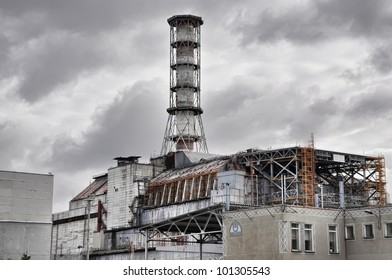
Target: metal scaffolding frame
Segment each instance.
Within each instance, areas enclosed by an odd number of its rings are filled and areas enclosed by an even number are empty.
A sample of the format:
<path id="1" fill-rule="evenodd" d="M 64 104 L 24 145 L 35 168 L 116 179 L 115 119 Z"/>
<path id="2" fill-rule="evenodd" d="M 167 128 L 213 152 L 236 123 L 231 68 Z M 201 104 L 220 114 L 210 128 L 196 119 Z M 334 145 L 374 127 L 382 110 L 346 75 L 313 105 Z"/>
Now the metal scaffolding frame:
<path id="1" fill-rule="evenodd" d="M 341 154 L 345 161 L 334 162 L 330 160 L 330 156 L 331 152 L 325 151 L 316 151 L 316 157 L 318 158 L 318 162 L 316 166 L 316 172 L 319 178 L 326 182 L 330 187 L 330 192 L 337 194 L 338 186 L 339 181 L 343 181 L 345 189 L 346 200 L 347 206 L 355 207 L 355 206 L 378 205 L 382 206 L 386 204 L 386 190 L 385 161 L 383 156 L 363 156 L 347 154 Z M 325 157 L 329 154 L 328 158 Z"/>
<path id="2" fill-rule="evenodd" d="M 149 242 L 170 242 L 179 245 L 183 245 L 189 243 L 196 243 L 200 244 L 200 259 L 203 259 L 203 244 L 222 244 L 222 230 L 223 226 L 222 217 L 223 205 L 215 205 L 206 208 L 191 212 L 158 222 L 141 227 L 140 232 L 146 236 L 145 243 L 145 259 L 148 259 L 148 247 Z"/>
<path id="3" fill-rule="evenodd" d="M 300 197 L 300 157 L 298 154 L 298 148 L 290 148 L 286 149 L 264 151 L 260 150 L 249 150 L 245 153 L 240 153 L 234 156 L 234 161 L 242 166 L 249 174 L 253 174 L 250 179 L 255 187 L 253 187 L 251 197 L 254 198 L 251 204 L 255 206 L 269 204 L 298 204 Z"/>
<path id="4" fill-rule="evenodd" d="M 302 188 L 302 205 L 307 206 L 314 206 L 315 202 L 314 200 L 315 190 L 315 179 L 316 175 L 315 170 L 314 147 L 305 147 L 300 149 L 301 153 L 301 167 Z"/>
<path id="5" fill-rule="evenodd" d="M 300 205 L 308 207 L 315 206 L 315 196 L 318 184 L 324 185 L 324 207 L 339 207 L 339 180 L 344 182 L 345 207 L 354 207 L 370 205 L 385 205 L 387 201 L 386 194 L 385 161 L 383 157 L 366 156 L 321 150 L 310 147 L 295 147 L 273 150 L 249 150 L 235 155 L 233 161 L 239 164 L 246 170 L 252 185 L 250 197 L 252 197 L 250 205 L 254 206 L 279 204 Z"/>

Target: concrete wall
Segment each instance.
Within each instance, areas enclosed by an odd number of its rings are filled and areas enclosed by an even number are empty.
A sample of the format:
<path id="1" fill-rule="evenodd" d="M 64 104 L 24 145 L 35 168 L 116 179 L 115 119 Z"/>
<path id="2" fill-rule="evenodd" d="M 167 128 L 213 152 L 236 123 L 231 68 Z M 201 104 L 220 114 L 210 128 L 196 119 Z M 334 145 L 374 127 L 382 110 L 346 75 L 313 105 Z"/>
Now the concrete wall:
<path id="1" fill-rule="evenodd" d="M 107 225 L 108 229 L 129 226 L 129 223 L 134 217 L 129 208 L 129 206 L 134 202 L 134 198 L 138 196 L 138 184 L 144 184 L 141 182 L 135 182 L 138 180 L 142 180 L 147 177 L 151 178 L 157 167 L 153 167 L 152 165 L 142 164 L 127 164 L 129 165 L 115 167 L 108 170 L 108 178 L 107 207 L 108 214 L 107 219 Z"/>
<path id="2" fill-rule="evenodd" d="M 18 221 L 51 223 L 53 192 L 53 175 L 49 175 L 26 173 L 16 172 L 0 171 L 0 220 L 7 221 Z"/>
<path id="3" fill-rule="evenodd" d="M 53 175 L 27 173 L 4 171 L 0 171 L 0 258 L 5 259 L 20 259 L 23 254 L 26 253 L 31 256 L 31 259 L 50 259 L 50 238 L 52 218 L 53 182 Z"/>
<path id="4" fill-rule="evenodd" d="M 245 171 L 229 170 L 231 171 L 227 171 L 221 172 L 217 174 L 217 180 L 216 189 L 211 190 L 211 203 L 214 204 L 224 203 L 233 204 L 242 204 L 242 205 L 246 204 L 246 196 L 248 192 L 245 187 Z M 230 198 L 228 202 L 228 197 Z M 231 194 L 228 196 L 227 194 Z M 226 189 L 229 188 L 229 190 Z"/>
<path id="5" fill-rule="evenodd" d="M 345 221 L 346 225 L 354 225 L 355 239 L 346 241 L 347 252 L 347 259 L 360 259 L 373 260 L 392 259 L 392 238 L 385 237 L 385 231 L 386 223 L 392 223 L 392 207 L 383 207 L 379 209 L 376 208 L 372 209 L 365 209 L 350 211 L 351 215 L 347 215 Z M 364 224 L 373 224 L 374 238 L 368 239 L 364 238 Z M 378 229 L 378 217 L 380 217 L 380 221 L 381 229 Z M 366 213 L 368 212 L 371 212 L 375 214 Z"/>
<path id="6" fill-rule="evenodd" d="M 23 254 L 26 253 L 30 256 L 32 260 L 48 260 L 50 257 L 50 248 L 51 224 L 16 222 L 0 222 L 0 259 L 7 259 L 20 260 Z"/>
<path id="7" fill-rule="evenodd" d="M 276 259 L 307 260 L 316 259 L 331 260 L 346 259 L 343 230 L 344 228 L 343 219 L 340 215 L 335 221 L 335 217 L 339 214 L 339 210 L 319 210 L 306 208 L 294 207 L 286 208 L 284 213 L 280 207 L 272 207 L 268 210 L 264 208 L 234 212 L 227 212 L 224 216 L 224 259 Z M 328 241 L 328 225 L 337 225 L 338 229 L 338 246 L 339 250 L 337 254 L 333 254 L 329 252 Z M 313 229 L 314 252 L 308 252 L 304 251 L 304 224 L 311 224 Z M 292 250 L 291 241 L 291 221 L 300 224 L 300 250 Z M 241 230 L 233 231 L 234 222 L 238 223 Z"/>
<path id="8" fill-rule="evenodd" d="M 78 248 L 79 246 L 84 247 L 86 238 L 85 236 L 86 232 L 85 227 L 86 227 L 84 219 L 78 221 L 61 224 L 53 225 L 52 238 L 52 259 L 78 259 L 82 252 L 84 248 Z"/>
<path id="9" fill-rule="evenodd" d="M 97 216 L 98 206 L 93 204 L 99 202 L 95 199 L 92 203 L 90 210 L 90 224 L 88 230 L 87 213 L 87 200 L 80 204 L 81 208 L 53 214 L 53 226 L 51 244 L 51 259 L 83 259 L 83 255 L 81 255 L 87 251 L 87 232 L 89 235 L 89 242 L 90 250 L 100 249 L 101 245 L 98 239 L 100 235 L 97 235 Z"/>
<path id="10" fill-rule="evenodd" d="M 134 197 L 137 196 L 137 190 L 133 184 L 133 171 L 131 167 L 132 165 L 119 166 L 121 167 L 112 168 L 108 170 L 108 190 L 107 195 L 108 209 L 108 229 L 115 227 L 119 227 L 128 226 L 128 220 L 131 218 L 129 214 L 129 209 L 127 206 L 131 204 Z"/>
<path id="11" fill-rule="evenodd" d="M 392 223 L 392 207 L 349 209 L 344 211 L 337 209 L 304 208 L 303 207 L 286 207 L 283 213 L 281 207 L 273 207 L 233 212 L 225 212 L 224 217 L 224 259 L 277 259 L 306 260 L 317 259 L 326 260 L 349 259 L 375 260 L 392 259 L 392 237 L 385 237 L 386 223 Z M 304 224 L 311 224 L 313 228 L 314 252 L 305 252 L 304 247 Z M 338 238 L 338 253 L 330 253 L 329 246 L 328 225 L 336 225 Z M 291 237 L 291 222 L 299 223 L 300 227 L 300 250 L 292 250 Z M 369 239 L 364 237 L 364 227 L 367 223 L 373 225 L 374 237 Z M 346 240 L 345 231 L 346 226 L 353 226 L 355 235 L 354 240 Z M 382 229 L 377 229 L 379 221 Z"/>

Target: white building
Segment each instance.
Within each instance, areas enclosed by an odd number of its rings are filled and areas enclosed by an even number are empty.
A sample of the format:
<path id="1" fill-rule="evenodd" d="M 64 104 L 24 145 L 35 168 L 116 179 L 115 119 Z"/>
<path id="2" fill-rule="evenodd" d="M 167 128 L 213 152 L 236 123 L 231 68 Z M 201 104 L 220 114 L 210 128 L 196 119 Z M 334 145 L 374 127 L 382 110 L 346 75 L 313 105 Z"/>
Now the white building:
<path id="1" fill-rule="evenodd" d="M 108 230 L 119 230 L 135 226 L 138 220 L 139 210 L 144 192 L 144 183 L 162 171 L 162 168 L 151 164 L 139 163 L 139 156 L 133 156 L 129 157 L 116 157 L 117 166 L 109 168 L 107 173 L 95 176 L 92 183 L 71 200 L 68 211 L 53 214 L 53 222 L 51 259 L 84 259 L 90 256 L 93 252 L 103 248 L 110 250 L 116 248 L 122 248 L 122 244 L 128 244 L 127 248 L 129 248 L 129 237 L 118 236 L 118 241 L 114 233 L 104 233 Z"/>
<path id="2" fill-rule="evenodd" d="M 53 175 L 49 174 L 37 174 L 20 172 L 4 171 L 0 171 L 0 259 L 20 259 L 25 254 L 29 256 L 33 259 L 45 260 L 50 258 L 50 250 L 52 223 L 53 180 Z"/>

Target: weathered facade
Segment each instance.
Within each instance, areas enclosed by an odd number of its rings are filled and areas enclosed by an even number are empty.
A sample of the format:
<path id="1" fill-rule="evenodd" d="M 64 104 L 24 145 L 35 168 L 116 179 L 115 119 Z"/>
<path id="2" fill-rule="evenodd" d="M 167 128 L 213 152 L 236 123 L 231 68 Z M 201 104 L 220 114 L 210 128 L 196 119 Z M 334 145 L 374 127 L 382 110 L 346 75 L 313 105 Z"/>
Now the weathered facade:
<path id="1" fill-rule="evenodd" d="M 288 207 L 277 206 L 273 207 L 226 212 L 224 216 L 224 259 L 271 259 L 310 260 L 314 259 L 325 260 L 365 259 L 370 260 L 392 259 L 392 206 L 388 206 L 373 208 L 347 209 L 333 209 L 305 208 L 296 206 Z"/>
<path id="2" fill-rule="evenodd" d="M 108 182 L 107 174 L 103 174 L 94 177 L 92 183 L 80 193 L 71 200 L 69 206 L 69 210 L 64 212 L 53 214 L 53 227 L 52 234 L 51 255 L 52 259 L 83 259 L 82 252 L 87 251 L 87 248 L 92 249 L 101 247 L 101 243 L 103 239 L 103 230 L 106 229 L 106 209 L 107 205 L 106 200 Z"/>
<path id="3" fill-rule="evenodd" d="M 53 175 L 47 174 L 38 174 L 21 172 L 5 171 L 0 171 L 0 259 L 20 259 L 24 254 L 32 259 L 43 260 L 50 258 L 50 251 L 52 223 L 53 179 Z"/>
<path id="4" fill-rule="evenodd" d="M 84 259 L 93 252 L 104 248 L 109 250 L 116 248 L 122 249 L 124 243 L 121 239 L 117 243 L 116 238 L 109 234 L 105 234 L 106 230 L 118 229 L 131 227 L 136 223 L 140 201 L 144 196 L 144 184 L 154 176 L 162 171 L 162 167 L 138 162 L 139 157 L 117 157 L 117 167 L 109 168 L 108 172 L 94 177 L 92 183 L 85 189 L 71 200 L 68 211 L 53 214 L 53 224 L 51 254 L 53 259 Z"/>

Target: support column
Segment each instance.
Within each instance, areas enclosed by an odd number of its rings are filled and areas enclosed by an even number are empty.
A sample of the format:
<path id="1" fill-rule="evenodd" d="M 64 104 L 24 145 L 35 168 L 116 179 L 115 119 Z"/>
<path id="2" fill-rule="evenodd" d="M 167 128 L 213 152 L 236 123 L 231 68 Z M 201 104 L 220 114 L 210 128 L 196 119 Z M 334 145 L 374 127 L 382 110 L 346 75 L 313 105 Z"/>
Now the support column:
<path id="1" fill-rule="evenodd" d="M 203 243 L 203 234 L 200 234 L 200 240 L 199 238 L 200 246 L 200 260 L 204 259 L 203 258 L 202 256 L 203 254 L 203 249 L 202 251 Z"/>
<path id="2" fill-rule="evenodd" d="M 146 234 L 145 245 L 145 260 L 148 260 L 148 246 L 149 232 L 150 231 L 146 230 Z"/>

